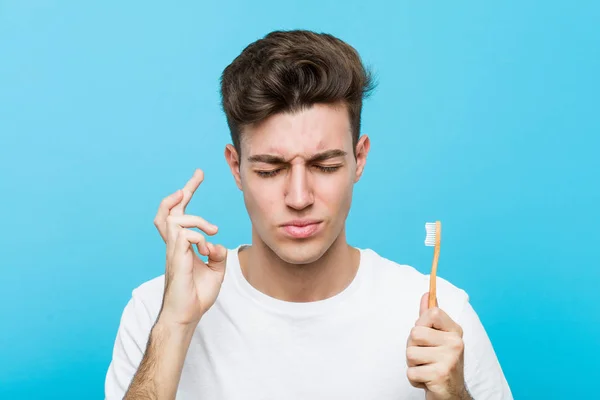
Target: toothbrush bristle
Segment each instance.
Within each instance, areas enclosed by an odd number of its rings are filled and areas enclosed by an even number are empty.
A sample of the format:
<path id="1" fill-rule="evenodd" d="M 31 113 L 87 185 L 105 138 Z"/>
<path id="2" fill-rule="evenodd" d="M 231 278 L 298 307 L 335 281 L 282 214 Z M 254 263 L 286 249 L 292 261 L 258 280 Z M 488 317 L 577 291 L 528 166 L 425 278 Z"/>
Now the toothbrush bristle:
<path id="1" fill-rule="evenodd" d="M 427 246 L 435 246 L 436 234 L 436 222 L 430 223 L 429 222 L 425 224 L 426 233 L 425 244 Z"/>

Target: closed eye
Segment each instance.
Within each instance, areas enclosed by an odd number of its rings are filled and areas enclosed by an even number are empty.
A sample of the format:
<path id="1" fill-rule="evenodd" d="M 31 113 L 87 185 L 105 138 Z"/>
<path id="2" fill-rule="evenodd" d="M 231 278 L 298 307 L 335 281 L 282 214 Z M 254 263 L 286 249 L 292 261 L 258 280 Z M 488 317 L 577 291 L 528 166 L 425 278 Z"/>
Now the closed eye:
<path id="1" fill-rule="evenodd" d="M 268 177 L 272 177 L 278 174 L 282 169 L 283 168 L 279 168 L 277 169 L 265 171 L 256 171 L 257 175 L 258 175 L 261 177 L 267 178 Z"/>
<path id="2" fill-rule="evenodd" d="M 321 171 L 327 173 L 331 173 L 336 171 L 341 167 L 339 166 L 324 166 L 316 165 L 313 167 L 315 167 Z"/>
<path id="3" fill-rule="evenodd" d="M 276 168 L 278 169 L 268 170 L 261 170 L 255 171 L 258 176 L 265 178 L 273 177 L 279 174 L 284 168 Z M 341 166 L 338 165 L 334 166 L 330 166 L 314 165 L 313 167 L 324 173 L 332 173 L 338 170 Z"/>

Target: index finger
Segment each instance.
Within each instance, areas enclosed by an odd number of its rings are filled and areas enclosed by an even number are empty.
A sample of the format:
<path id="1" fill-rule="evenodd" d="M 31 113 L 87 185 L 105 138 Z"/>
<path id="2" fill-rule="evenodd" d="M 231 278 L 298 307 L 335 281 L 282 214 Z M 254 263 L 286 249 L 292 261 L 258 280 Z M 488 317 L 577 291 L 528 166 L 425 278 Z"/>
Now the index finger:
<path id="1" fill-rule="evenodd" d="M 202 182 L 204 178 L 204 172 L 200 169 L 196 169 L 192 177 L 185 185 L 182 190 L 183 194 L 183 198 L 181 202 L 174 207 L 171 212 L 172 215 L 183 215 L 187 206 L 189 203 L 193 195 Z"/>
<path id="2" fill-rule="evenodd" d="M 462 337 L 462 329 L 455 321 L 451 319 L 449 315 L 438 307 L 433 307 L 424 312 L 416 322 L 414 326 L 423 326 L 428 327 L 447 332 L 452 332 L 459 333 Z"/>

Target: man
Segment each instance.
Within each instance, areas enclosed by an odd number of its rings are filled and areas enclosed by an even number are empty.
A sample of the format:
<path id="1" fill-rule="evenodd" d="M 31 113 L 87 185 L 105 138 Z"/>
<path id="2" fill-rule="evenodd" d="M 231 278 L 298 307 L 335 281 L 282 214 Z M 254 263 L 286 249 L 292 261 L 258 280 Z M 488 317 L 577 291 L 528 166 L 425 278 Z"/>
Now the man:
<path id="1" fill-rule="evenodd" d="M 407 266 L 395 264 L 369 249 L 354 248 L 346 242 L 345 222 L 350 208 L 353 188 L 363 174 L 370 145 L 368 136 L 359 134 L 362 100 L 374 86 L 355 49 L 333 36 L 305 31 L 277 31 L 249 45 L 223 72 L 221 83 L 222 101 L 234 145 L 226 145 L 225 157 L 238 188 L 242 191 L 252 226 L 252 244 L 229 250 L 209 242 L 196 228 L 211 236 L 219 229 L 198 216 L 184 214 L 186 206 L 204 178 L 199 169 L 184 187 L 162 201 L 154 222 L 167 246 L 166 274 L 138 287 L 124 310 L 106 380 L 106 399 L 242 399 L 246 400 L 387 399 L 513 399 L 489 339 L 465 293 L 441 278 L 438 282 L 438 307 L 427 309 L 428 277 Z M 208 259 L 204 263 L 195 250 Z"/>

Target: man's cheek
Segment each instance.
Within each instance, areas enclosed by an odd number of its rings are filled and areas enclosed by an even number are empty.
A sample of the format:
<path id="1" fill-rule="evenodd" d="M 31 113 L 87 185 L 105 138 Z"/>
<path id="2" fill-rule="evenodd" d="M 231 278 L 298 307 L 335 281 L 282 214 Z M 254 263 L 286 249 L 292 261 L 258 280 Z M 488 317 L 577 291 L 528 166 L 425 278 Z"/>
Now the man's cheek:
<path id="1" fill-rule="evenodd" d="M 277 208 L 276 206 L 277 202 L 277 199 L 274 193 L 270 193 L 269 191 L 265 190 L 264 191 L 255 193 L 254 200 L 255 198 L 256 205 L 259 210 L 264 217 L 262 218 L 268 218 L 272 216 Z"/>
<path id="2" fill-rule="evenodd" d="M 328 206 L 334 209 L 338 209 L 342 206 L 349 205 L 352 195 L 352 186 L 348 186 L 346 181 L 342 182 L 339 182 L 335 185 L 329 185 L 323 193 L 323 198 L 325 202 L 327 202 Z"/>

